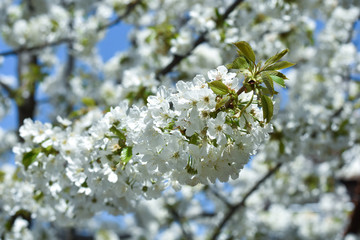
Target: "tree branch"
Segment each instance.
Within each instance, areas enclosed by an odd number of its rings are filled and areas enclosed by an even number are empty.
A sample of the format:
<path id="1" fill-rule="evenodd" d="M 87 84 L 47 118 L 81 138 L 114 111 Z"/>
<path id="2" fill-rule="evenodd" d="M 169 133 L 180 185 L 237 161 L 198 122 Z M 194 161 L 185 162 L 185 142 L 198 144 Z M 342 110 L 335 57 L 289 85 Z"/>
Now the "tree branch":
<path id="1" fill-rule="evenodd" d="M 99 31 L 109 28 L 114 27 L 112 26 L 116 25 L 126 17 L 134 10 L 136 6 L 142 2 L 141 0 L 136 0 L 128 4 L 126 9 L 125 13 L 117 17 L 117 18 L 110 22 L 106 24 L 99 27 L 98 30 Z"/>
<path id="2" fill-rule="evenodd" d="M 23 97 L 25 96 L 21 96 L 21 101 L 17 103 L 18 115 L 18 130 L 23 123 L 23 122 L 26 118 L 30 118 L 33 119 L 37 103 L 35 98 L 36 84 L 37 81 L 30 80 L 22 74 L 24 74 L 22 70 L 24 66 L 21 64 L 27 65 L 27 69 L 28 68 L 32 65 L 37 65 L 38 63 L 38 58 L 36 55 L 32 55 L 31 54 L 30 59 L 26 59 L 26 61 L 21 60 L 21 56 L 18 57 L 19 60 L 18 65 L 18 75 L 20 88 L 24 88 L 24 90 L 28 91 L 30 95 Z"/>
<path id="3" fill-rule="evenodd" d="M 232 207 L 231 203 L 223 196 L 221 194 L 211 187 L 209 185 L 210 192 L 219 199 L 228 207 L 230 207 L 228 208 Z"/>
<path id="4" fill-rule="evenodd" d="M 342 180 L 342 182 L 346 187 L 353 203 L 355 207 L 354 208 L 354 209 L 349 217 L 349 221 L 343 235 L 344 237 L 349 234 L 359 234 L 360 232 L 360 176 L 359 178 L 355 178 L 350 180 Z"/>
<path id="5" fill-rule="evenodd" d="M 30 52 L 42 49 L 43 48 L 56 46 L 58 45 L 72 41 L 74 39 L 68 38 L 64 38 L 53 42 L 49 42 L 38 45 L 32 47 L 28 47 L 24 46 L 13 50 L 10 50 L 3 52 L 0 53 L 0 56 L 5 56 L 16 55 L 25 52 Z"/>
<path id="6" fill-rule="evenodd" d="M 183 221 L 180 216 L 176 210 L 174 206 L 167 204 L 167 207 L 170 213 L 173 217 L 173 218 L 179 225 L 181 229 L 183 235 L 185 239 L 190 240 L 192 240 L 193 239 L 192 234 L 188 231 L 188 227 L 185 226 L 185 223 L 187 223 Z"/>
<path id="7" fill-rule="evenodd" d="M 189 215 L 188 220 L 194 220 L 202 218 L 208 218 L 215 217 L 216 215 L 215 213 L 211 212 L 202 212 L 202 213 L 195 215 L 190 216 Z"/>
<path id="8" fill-rule="evenodd" d="M 172 71 L 172 69 L 176 66 L 185 58 L 192 54 L 193 50 L 199 45 L 207 41 L 206 39 L 207 31 L 206 31 L 202 33 L 201 33 L 191 48 L 186 54 L 182 55 L 174 55 L 172 61 L 166 66 L 162 69 L 156 74 L 156 78 L 159 79 L 161 75 L 162 76 Z M 228 7 L 223 15 L 222 14 L 220 19 L 225 20 L 236 7 L 237 6 L 245 0 L 236 0 Z"/>
<path id="9" fill-rule="evenodd" d="M 219 225 L 214 231 L 210 238 L 212 240 L 216 240 L 220 233 L 223 228 L 226 224 L 238 210 L 245 206 L 246 201 L 258 188 L 282 166 L 282 164 L 280 161 L 275 167 L 268 171 L 268 173 L 263 176 L 245 195 L 242 200 L 242 201 L 235 205 L 234 205 L 230 208 L 229 209 L 227 213 L 222 220 Z"/>

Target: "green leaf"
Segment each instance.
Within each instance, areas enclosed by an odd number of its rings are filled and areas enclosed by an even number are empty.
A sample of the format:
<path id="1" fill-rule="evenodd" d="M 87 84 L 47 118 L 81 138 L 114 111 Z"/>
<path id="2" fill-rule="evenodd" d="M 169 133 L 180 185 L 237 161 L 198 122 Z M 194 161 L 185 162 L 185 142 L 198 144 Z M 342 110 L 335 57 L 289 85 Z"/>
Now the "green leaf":
<path id="1" fill-rule="evenodd" d="M 220 101 L 216 103 L 216 110 L 222 107 L 229 101 L 231 97 L 230 96 L 226 96 L 224 97 L 220 100 Z"/>
<path id="2" fill-rule="evenodd" d="M 282 73 L 278 71 L 274 71 L 270 70 L 268 71 L 263 71 L 269 74 L 270 75 L 276 76 L 281 78 L 285 80 L 289 79 Z"/>
<path id="3" fill-rule="evenodd" d="M 289 62 L 285 61 L 281 61 L 276 63 L 272 65 L 271 65 L 264 69 L 269 70 L 278 70 L 283 69 L 294 66 L 296 64 Z"/>
<path id="4" fill-rule="evenodd" d="M 216 8 L 214 9 L 216 17 L 215 23 L 216 21 L 216 26 L 219 27 L 223 25 L 225 21 L 224 20 L 223 16 L 220 14 L 219 9 L 220 8 Z"/>
<path id="5" fill-rule="evenodd" d="M 0 183 L 3 183 L 5 179 L 6 173 L 4 171 L 0 171 Z"/>
<path id="6" fill-rule="evenodd" d="M 249 66 L 249 65 L 245 58 L 243 57 L 237 57 L 233 62 L 233 63 L 227 65 L 226 67 L 229 69 L 238 69 L 243 70 L 248 68 Z"/>
<path id="7" fill-rule="evenodd" d="M 265 63 L 264 65 L 265 67 L 270 65 L 278 61 L 279 60 L 285 55 L 289 52 L 289 49 L 286 49 L 282 51 L 281 52 L 276 54 L 268 59 Z"/>
<path id="8" fill-rule="evenodd" d="M 49 145 L 51 146 L 45 147 L 47 148 L 42 148 L 42 152 L 47 156 L 49 156 L 51 154 L 55 155 L 59 153 L 58 151 L 53 148 L 53 146 Z"/>
<path id="9" fill-rule="evenodd" d="M 92 107 L 97 105 L 96 104 L 95 100 L 89 97 L 85 97 L 83 98 L 82 99 L 82 103 L 88 107 Z"/>
<path id="10" fill-rule="evenodd" d="M 20 168 L 16 168 L 15 172 L 12 174 L 11 180 L 14 181 L 22 181 L 24 180 L 19 177 Z"/>
<path id="11" fill-rule="evenodd" d="M 280 138 L 279 145 L 279 150 L 280 154 L 284 154 L 285 152 L 285 146 L 282 140 Z"/>
<path id="12" fill-rule="evenodd" d="M 35 162 L 36 158 L 40 152 L 40 149 L 38 148 L 34 148 L 36 149 L 33 149 L 29 152 L 25 153 L 23 156 L 22 162 L 25 168 L 26 171 L 30 165 L 34 162 Z"/>
<path id="13" fill-rule="evenodd" d="M 191 136 L 190 136 L 189 140 L 189 144 L 191 144 L 198 145 L 199 143 L 199 139 L 200 141 L 199 135 L 196 133 L 194 134 Z"/>
<path id="14" fill-rule="evenodd" d="M 39 190 L 39 191 L 36 192 L 36 195 L 34 192 L 33 199 L 37 202 L 38 202 L 43 199 L 44 195 L 44 193 Z"/>
<path id="15" fill-rule="evenodd" d="M 216 80 L 208 83 L 209 86 L 215 94 L 220 95 L 225 95 L 230 92 L 229 88 L 220 80 Z"/>
<path id="16" fill-rule="evenodd" d="M 261 90 L 262 94 L 268 95 L 272 95 L 271 94 L 268 88 L 267 87 L 259 86 Z"/>
<path id="17" fill-rule="evenodd" d="M 132 147 L 126 147 L 122 149 L 120 157 L 121 161 L 125 164 L 129 162 L 129 161 L 132 157 Z"/>
<path id="18" fill-rule="evenodd" d="M 238 48 L 239 51 L 238 52 L 245 56 L 247 58 L 252 62 L 255 63 L 256 58 L 253 50 L 250 45 L 246 42 L 244 41 L 240 41 L 233 44 Z"/>
<path id="19" fill-rule="evenodd" d="M 271 99 L 267 96 L 266 95 L 262 95 L 261 97 L 261 101 L 263 113 L 263 117 L 266 122 L 269 123 L 273 115 L 273 103 Z"/>
<path id="20" fill-rule="evenodd" d="M 271 75 L 270 74 L 271 79 L 282 87 L 285 88 L 286 88 L 286 86 L 283 78 L 277 76 Z"/>
<path id="21" fill-rule="evenodd" d="M 51 19 L 51 26 L 52 24 L 51 29 L 52 32 L 56 32 L 59 28 L 59 24 L 55 19 Z"/>
<path id="22" fill-rule="evenodd" d="M 87 188 L 88 186 L 86 179 L 81 185 L 81 187 Z"/>
<path id="23" fill-rule="evenodd" d="M 270 93 L 270 95 L 273 95 L 274 89 L 273 83 L 273 79 L 265 72 L 261 74 L 261 77 L 266 86 Z"/>

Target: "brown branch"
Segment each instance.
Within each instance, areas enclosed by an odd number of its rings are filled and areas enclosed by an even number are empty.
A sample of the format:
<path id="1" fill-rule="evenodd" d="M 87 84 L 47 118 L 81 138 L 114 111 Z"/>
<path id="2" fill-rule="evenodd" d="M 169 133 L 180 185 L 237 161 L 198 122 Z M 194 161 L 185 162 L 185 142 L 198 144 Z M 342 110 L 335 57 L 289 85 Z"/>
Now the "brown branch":
<path id="1" fill-rule="evenodd" d="M 192 47 L 186 54 L 182 55 L 174 55 L 172 60 L 170 63 L 157 73 L 156 78 L 159 79 L 159 77 L 165 75 L 170 72 L 171 72 L 173 68 L 179 64 L 184 58 L 188 57 L 197 46 L 204 42 L 206 42 L 206 38 L 207 32 L 203 32 L 195 42 Z"/>
<path id="2" fill-rule="evenodd" d="M 169 64 L 159 71 L 157 72 L 156 77 L 158 79 L 162 76 L 172 71 L 172 69 L 176 66 L 185 58 L 192 54 L 193 50 L 199 45 L 207 41 L 206 39 L 207 31 L 201 33 L 189 51 L 183 55 L 174 55 L 172 60 Z M 237 6 L 245 0 L 236 0 L 228 7 L 223 15 L 221 15 L 221 19 L 224 21 L 236 7 Z"/>
<path id="3" fill-rule="evenodd" d="M 99 27 L 98 30 L 99 31 L 109 28 L 110 28 L 116 25 L 120 22 L 126 17 L 134 10 L 136 6 L 142 2 L 141 0 L 136 0 L 128 4 L 126 9 L 125 13 L 117 17 L 117 18 L 110 22 L 106 24 Z"/>
<path id="4" fill-rule="evenodd" d="M 19 79 L 20 87 L 29 92 L 29 95 L 25 97 L 21 95 L 21 99 L 19 103 L 17 103 L 18 115 L 18 129 L 23 123 L 23 121 L 27 118 L 29 118 L 33 119 L 36 107 L 35 93 L 36 87 L 35 87 L 37 81 L 33 81 L 28 79 L 23 75 L 22 68 L 24 67 L 23 64 L 29 66 L 38 64 L 38 58 L 36 55 L 32 55 L 31 54 L 30 59 L 26 59 L 26 62 L 23 62 L 20 55 L 18 58 L 19 59 L 18 64 L 18 77 Z"/>
<path id="5" fill-rule="evenodd" d="M 29 47 L 23 46 L 16 49 L 12 50 L 5 51 L 0 53 L 0 56 L 5 56 L 16 55 L 25 52 L 30 52 L 42 49 L 43 48 L 56 46 L 58 45 L 72 41 L 72 39 L 70 38 L 64 38 L 53 42 L 49 42 L 38 45 L 31 47 Z"/>
<path id="6" fill-rule="evenodd" d="M 234 11 L 237 6 L 243 2 L 243 0 L 237 0 L 235 1 L 227 8 L 225 12 L 221 17 L 224 21 L 230 14 L 230 13 Z"/>
<path id="7" fill-rule="evenodd" d="M 207 188 L 211 190 L 209 191 L 220 200 L 228 207 L 232 207 L 231 203 L 222 195 L 214 189 L 211 187 Z"/>
<path id="8" fill-rule="evenodd" d="M 202 212 L 202 213 L 195 215 L 190 216 L 189 215 L 188 220 L 194 220 L 204 218 L 208 218 L 215 217 L 216 215 L 215 213 L 211 212 Z"/>
<path id="9" fill-rule="evenodd" d="M 354 179 L 355 183 L 355 187 L 353 189 L 349 189 L 347 185 L 345 184 L 348 189 L 351 199 L 355 206 L 349 218 L 349 222 L 343 236 L 345 237 L 346 235 L 351 234 L 359 234 L 360 232 L 360 178 L 356 179 Z M 353 27 L 352 27 L 347 40 L 346 43 L 350 43 L 352 40 L 354 36 L 355 30 L 355 26 L 360 19 L 360 15 L 353 23 Z M 350 81 L 351 77 L 350 66 L 347 70 L 347 76 L 344 77 L 345 80 Z M 340 115 L 343 109 L 343 105 L 338 111 L 334 113 L 333 117 Z M 349 183 L 349 181 L 344 180 L 344 183 Z"/>
<path id="10" fill-rule="evenodd" d="M 167 208 L 170 213 L 173 217 L 173 218 L 179 225 L 181 229 L 183 235 L 185 239 L 190 240 L 194 239 L 193 238 L 191 232 L 187 230 L 189 228 L 185 226 L 186 222 L 184 221 L 176 210 L 174 206 L 169 204 L 167 204 Z"/>
<path id="11" fill-rule="evenodd" d="M 268 173 L 263 176 L 245 195 L 242 200 L 242 201 L 235 205 L 234 205 L 230 208 L 229 209 L 227 213 L 222 220 L 219 225 L 214 231 L 210 238 L 212 240 L 213 240 L 217 239 L 221 231 L 226 224 L 232 217 L 235 213 L 243 207 L 244 207 L 247 200 L 261 185 L 279 169 L 282 165 L 280 161 L 275 167 L 268 171 Z"/>
<path id="12" fill-rule="evenodd" d="M 360 177 L 358 178 L 341 180 L 341 181 L 346 187 L 353 203 L 355 207 L 354 208 L 354 209 L 349 217 L 349 222 L 344 233 L 344 237 L 349 234 L 359 234 L 360 232 Z"/>

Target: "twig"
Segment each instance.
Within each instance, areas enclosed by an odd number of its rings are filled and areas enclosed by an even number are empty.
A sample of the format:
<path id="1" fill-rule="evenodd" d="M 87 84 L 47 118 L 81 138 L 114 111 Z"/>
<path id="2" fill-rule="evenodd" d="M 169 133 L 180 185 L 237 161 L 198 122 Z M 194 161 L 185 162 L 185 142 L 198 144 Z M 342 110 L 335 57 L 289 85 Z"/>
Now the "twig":
<path id="1" fill-rule="evenodd" d="M 230 208 L 229 209 L 227 213 L 222 220 L 219 225 L 214 231 L 210 238 L 212 240 L 216 240 L 220 233 L 222 229 L 235 213 L 237 211 L 244 207 L 247 199 L 259 188 L 262 183 L 263 183 L 277 171 L 282 165 L 280 161 L 275 167 L 268 171 L 268 173 L 261 178 L 245 195 L 242 200 L 242 201 Z"/>
<path id="2" fill-rule="evenodd" d="M 99 31 L 109 28 L 110 28 L 116 25 L 131 13 L 137 5 L 141 3 L 141 0 L 136 0 L 128 4 L 126 9 L 125 13 L 117 17 L 117 18 L 110 22 L 106 24 L 99 27 L 98 30 Z"/>
<path id="3" fill-rule="evenodd" d="M 194 239 L 193 238 L 191 233 L 187 231 L 187 230 L 184 225 L 185 225 L 184 221 L 183 221 L 178 213 L 174 207 L 174 206 L 168 204 L 167 207 L 169 211 L 173 217 L 173 218 L 179 225 L 181 229 L 183 235 L 185 239 L 190 240 Z"/>
<path id="4" fill-rule="evenodd" d="M 227 205 L 227 207 L 231 208 L 232 206 L 232 205 L 229 201 L 228 202 L 226 198 L 216 191 L 211 187 L 207 188 L 210 189 L 211 193 L 219 199 L 226 205 Z"/>
<path id="5" fill-rule="evenodd" d="M 3 52 L 0 53 L 0 56 L 5 56 L 16 55 L 23 52 L 30 52 L 34 51 L 47 47 L 51 47 L 55 46 L 72 41 L 72 39 L 70 38 L 64 38 L 53 42 L 49 42 L 38 45 L 32 47 L 28 47 L 24 46 L 13 50 L 10 50 Z"/>
<path id="6" fill-rule="evenodd" d="M 159 77 L 165 75 L 170 72 L 171 72 L 173 68 L 179 64 L 184 58 L 188 57 L 197 46 L 206 41 L 205 35 L 206 37 L 207 32 L 203 32 L 195 42 L 192 47 L 186 54 L 182 55 L 174 55 L 172 60 L 170 63 L 157 73 L 156 78 L 159 79 Z"/>
<path id="7" fill-rule="evenodd" d="M 196 47 L 202 43 L 207 41 L 206 39 L 207 31 L 206 31 L 202 33 L 201 33 L 197 40 L 196 40 L 191 48 L 188 52 L 183 55 L 174 55 L 172 61 L 166 66 L 162 69 L 156 74 L 156 78 L 159 79 L 161 75 L 162 76 L 172 71 L 172 69 L 176 66 L 185 58 L 189 56 Z M 245 0 L 236 0 L 227 8 L 225 12 L 221 17 L 224 21 L 236 7 L 238 5 L 244 1 Z"/>
<path id="8" fill-rule="evenodd" d="M 208 218 L 215 217 L 216 215 L 215 213 L 211 212 L 202 212 L 202 213 L 195 215 L 190 216 L 189 215 L 188 220 L 193 220 L 203 218 Z"/>

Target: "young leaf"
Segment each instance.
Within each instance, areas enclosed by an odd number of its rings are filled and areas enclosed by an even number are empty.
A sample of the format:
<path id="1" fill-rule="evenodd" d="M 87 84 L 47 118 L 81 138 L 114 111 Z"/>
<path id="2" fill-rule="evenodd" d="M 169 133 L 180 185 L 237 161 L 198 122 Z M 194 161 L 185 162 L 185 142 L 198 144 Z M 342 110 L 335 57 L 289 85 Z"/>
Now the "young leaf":
<path id="1" fill-rule="evenodd" d="M 271 95 L 273 95 L 274 89 L 273 83 L 273 79 L 265 72 L 261 74 L 261 77 L 266 86 L 269 91 Z"/>
<path id="2" fill-rule="evenodd" d="M 95 100 L 89 97 L 85 97 L 83 98 L 82 99 L 82 103 L 88 107 L 92 107 L 97 105 L 96 104 Z"/>
<path id="3" fill-rule="evenodd" d="M 37 202 L 39 202 L 42 198 L 43 200 L 44 194 L 44 193 L 40 191 L 39 192 L 38 191 L 36 195 L 33 195 L 33 199 Z"/>
<path id="4" fill-rule="evenodd" d="M 262 94 L 268 95 L 272 95 L 271 94 L 268 88 L 267 87 L 259 86 L 261 90 Z"/>
<path id="5" fill-rule="evenodd" d="M 224 66 L 228 69 L 236 69 L 233 67 L 233 63 L 229 63 L 231 64 L 227 64 Z"/>
<path id="6" fill-rule="evenodd" d="M 226 67 L 229 69 L 239 69 L 241 70 L 246 69 L 250 66 L 249 65 L 245 59 L 244 57 L 240 57 L 236 58 L 233 62 L 233 63 L 227 65 Z"/>
<path id="7" fill-rule="evenodd" d="M 286 153 L 285 152 L 285 146 L 282 140 L 283 139 L 280 139 L 279 144 L 279 152 L 282 154 Z"/>
<path id="8" fill-rule="evenodd" d="M 196 133 L 194 134 L 191 136 L 190 136 L 189 140 L 189 144 L 191 144 L 198 145 L 199 143 L 199 139 L 200 141 L 199 135 Z"/>
<path id="9" fill-rule="evenodd" d="M 25 168 L 26 171 L 30 165 L 34 162 L 35 162 L 36 158 L 40 152 L 40 149 L 38 148 L 34 148 L 36 149 L 33 149 L 29 152 L 25 153 L 23 156 L 22 162 Z"/>
<path id="10" fill-rule="evenodd" d="M 240 41 L 233 44 L 238 48 L 239 51 L 238 52 L 245 56 L 247 58 L 252 62 L 255 63 L 256 58 L 252 48 L 251 47 L 248 43 L 244 41 Z"/>
<path id="11" fill-rule="evenodd" d="M 122 149 L 121 153 L 120 158 L 122 162 L 123 163 L 125 164 L 129 162 L 129 161 L 132 157 L 132 147 L 126 147 Z"/>
<path id="12" fill-rule="evenodd" d="M 276 63 L 272 65 L 271 65 L 264 69 L 267 70 L 278 70 L 287 68 L 292 66 L 296 64 L 289 62 L 285 61 L 281 61 Z"/>
<path id="13" fill-rule="evenodd" d="M 220 95 L 227 95 L 225 94 L 229 93 L 229 88 L 220 80 L 216 80 L 208 83 L 209 86 L 215 94 Z"/>
<path id="14" fill-rule="evenodd" d="M 270 70 L 271 71 L 263 71 L 266 72 L 270 75 L 272 75 L 282 78 L 284 80 L 289 79 L 284 74 L 278 71 L 274 71 Z"/>
<path id="15" fill-rule="evenodd" d="M 278 61 L 279 60 L 285 55 L 289 52 L 289 49 L 286 49 L 282 51 L 281 52 L 276 54 L 268 59 L 265 63 L 264 66 L 266 67 Z"/>
<path id="16" fill-rule="evenodd" d="M 263 117 L 265 121 L 266 119 L 266 123 L 269 123 L 273 115 L 273 105 L 272 101 L 268 96 L 264 95 L 261 96 L 261 101 L 263 113 Z"/>
<path id="17" fill-rule="evenodd" d="M 285 88 L 286 88 L 285 83 L 283 78 L 277 76 L 271 75 L 270 74 L 271 79 L 282 87 Z"/>

